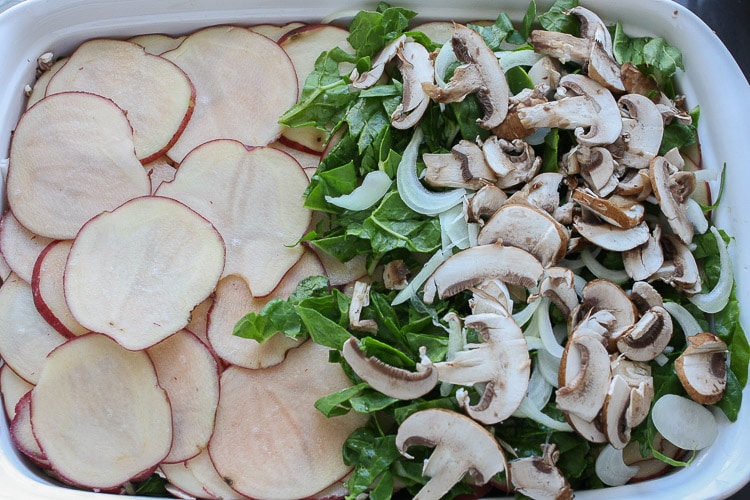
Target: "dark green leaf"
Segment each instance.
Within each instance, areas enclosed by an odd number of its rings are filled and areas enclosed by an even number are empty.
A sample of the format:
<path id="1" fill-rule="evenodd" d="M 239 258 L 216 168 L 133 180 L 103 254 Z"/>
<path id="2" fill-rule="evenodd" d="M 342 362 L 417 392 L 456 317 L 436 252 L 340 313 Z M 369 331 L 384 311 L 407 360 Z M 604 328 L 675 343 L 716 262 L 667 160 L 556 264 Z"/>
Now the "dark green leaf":
<path id="1" fill-rule="evenodd" d="M 353 397 L 349 400 L 352 410 L 359 413 L 372 413 L 381 411 L 394 404 L 400 401 L 399 399 L 387 396 L 375 390 L 371 390 L 363 393 L 363 394 Z"/>
<path id="2" fill-rule="evenodd" d="M 354 498 L 358 495 L 367 491 L 390 466 L 401 457 L 395 444 L 395 435 L 379 436 L 368 428 L 360 428 L 353 432 L 345 442 L 343 453 L 345 463 L 355 467 L 346 483 L 350 497 Z"/>
<path id="3" fill-rule="evenodd" d="M 375 253 L 382 254 L 402 247 L 412 252 L 429 253 L 440 247 L 441 239 L 439 222 L 437 218 L 429 217 L 418 214 L 405 205 L 396 191 L 392 191 L 383 198 L 380 204 L 364 222 L 363 227 L 371 241 L 372 248 Z"/>
<path id="4" fill-rule="evenodd" d="M 578 6 L 578 0 L 557 0 L 548 11 L 538 16 L 538 19 L 543 28 L 548 31 L 562 32 L 574 35 L 578 35 L 580 30 L 580 26 L 576 17 L 564 13 L 563 12 Z"/>
<path id="5" fill-rule="evenodd" d="M 742 403 L 742 393 L 743 387 L 734 372 L 730 369 L 728 372 L 727 383 L 725 392 L 722 398 L 715 406 L 721 409 L 731 422 L 735 422 L 738 418 L 740 407 Z"/>
<path id="6" fill-rule="evenodd" d="M 376 11 L 360 11 L 354 18 L 349 28 L 350 34 L 348 38 L 349 43 L 355 50 L 357 57 L 374 56 L 384 45 L 400 36 L 407 29 L 410 19 L 415 16 L 416 12 L 401 8 L 393 7 L 385 7 Z"/>
<path id="7" fill-rule="evenodd" d="M 351 407 L 348 403 L 350 399 L 354 397 L 370 386 L 367 383 L 363 382 L 357 385 L 348 387 L 318 399 L 315 403 L 315 408 L 327 417 L 339 416 L 348 413 Z"/>
<path id="8" fill-rule="evenodd" d="M 317 309 L 299 306 L 298 311 L 299 317 L 304 324 L 314 342 L 324 346 L 340 350 L 346 340 L 352 336 L 346 329 L 322 314 Z"/>

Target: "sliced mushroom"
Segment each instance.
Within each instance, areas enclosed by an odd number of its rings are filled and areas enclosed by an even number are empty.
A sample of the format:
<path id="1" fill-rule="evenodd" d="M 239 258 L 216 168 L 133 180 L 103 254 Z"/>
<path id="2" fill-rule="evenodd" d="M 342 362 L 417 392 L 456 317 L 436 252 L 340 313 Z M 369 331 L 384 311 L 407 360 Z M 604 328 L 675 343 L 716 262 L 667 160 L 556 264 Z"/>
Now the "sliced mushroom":
<path id="1" fill-rule="evenodd" d="M 604 428 L 600 412 L 592 421 L 588 421 L 569 413 L 565 415 L 566 418 L 575 431 L 577 433 L 587 441 L 593 443 L 607 443 L 608 441 L 607 435 L 604 432 Z"/>
<path id="2" fill-rule="evenodd" d="M 531 67 L 528 72 L 528 75 L 535 87 L 543 86 L 554 89 L 558 86 L 561 76 L 560 66 L 558 62 L 549 56 L 544 56 Z"/>
<path id="3" fill-rule="evenodd" d="M 623 376 L 619 374 L 613 374 L 611 382 L 602 409 L 602 417 L 604 429 L 608 442 L 616 449 L 623 449 L 630 440 L 631 431 L 631 427 L 627 425 L 627 410 L 630 404 L 630 388 L 627 382 Z"/>
<path id="4" fill-rule="evenodd" d="M 581 216 L 574 219 L 573 226 L 580 235 L 592 243 L 604 249 L 619 252 L 623 252 L 634 248 L 645 243 L 648 239 L 650 234 L 648 226 L 644 221 L 632 228 L 626 229 L 619 228 L 594 217 L 589 217 Z"/>
<path id="5" fill-rule="evenodd" d="M 614 192 L 623 196 L 633 196 L 639 201 L 645 201 L 652 193 L 652 189 L 650 177 L 647 170 L 643 169 L 628 169 L 620 178 Z"/>
<path id="6" fill-rule="evenodd" d="M 505 203 L 484 225 L 477 236 L 477 241 L 480 246 L 497 242 L 523 249 L 538 259 L 545 268 L 554 265 L 566 255 L 569 236 L 567 228 L 558 222 L 546 212 L 530 205 Z"/>
<path id="7" fill-rule="evenodd" d="M 559 190 L 563 180 L 563 175 L 558 172 L 544 172 L 538 174 L 509 197 L 508 201 L 512 203 L 526 203 L 536 207 L 545 211 L 554 217 L 560 208 L 560 195 Z"/>
<path id="8" fill-rule="evenodd" d="M 621 65 L 621 76 L 626 92 L 633 94 L 639 94 L 644 96 L 648 96 L 652 95 L 658 91 L 658 85 L 653 78 L 640 70 L 636 65 L 631 62 L 627 62 Z"/>
<path id="9" fill-rule="evenodd" d="M 530 498 L 539 499 L 569 500 L 573 498 L 573 492 L 566 478 L 556 466 L 559 454 L 554 444 L 542 444 L 543 456 L 533 456 L 509 461 L 509 474 L 511 482 L 515 490 Z"/>
<path id="10" fill-rule="evenodd" d="M 659 279 L 689 296 L 697 294 L 701 291 L 701 278 L 696 260 L 689 247 L 673 235 L 663 235 L 660 240 L 664 254 L 664 263 L 660 269 L 651 277 L 654 279 Z"/>
<path id="11" fill-rule="evenodd" d="M 694 174 L 687 172 L 678 173 L 664 157 L 656 157 L 651 162 L 649 171 L 655 196 L 659 203 L 660 208 L 667 220 L 671 229 L 683 243 L 688 244 L 693 240 L 694 228 L 687 217 L 686 212 L 686 204 L 687 200 L 686 191 L 693 191 L 688 187 L 691 181 L 681 182 L 692 177 L 692 188 L 695 188 Z"/>
<path id="12" fill-rule="evenodd" d="M 407 458 L 414 459 L 407 451 L 413 445 L 434 447 L 432 454 L 425 462 L 422 474 L 431 478 L 413 498 L 424 500 L 437 500 L 445 495 L 451 488 L 465 477 L 471 484 L 478 485 L 486 484 L 495 475 L 507 469 L 507 460 L 498 442 L 490 432 L 469 417 L 444 409 L 428 409 L 414 413 L 402 422 L 398 429 L 395 442 L 399 452 Z"/>
<path id="13" fill-rule="evenodd" d="M 559 388 L 556 392 L 556 402 L 559 409 L 590 422 L 597 416 L 604 403 L 610 383 L 611 373 L 609 355 L 606 348 L 596 337 L 588 335 L 581 335 L 568 340 L 562 359 L 559 374 Z"/>
<path id="14" fill-rule="evenodd" d="M 579 302 L 578 296 L 575 289 L 575 278 L 572 270 L 564 267 L 548 267 L 545 272 L 539 286 L 539 295 L 543 297 L 548 297 L 560 310 L 565 317 L 568 317 L 573 310 L 578 306 Z"/>
<path id="15" fill-rule="evenodd" d="M 536 156 L 532 146 L 518 139 L 511 142 L 504 139 L 500 139 L 496 136 L 492 136 L 482 143 L 482 150 L 487 164 L 497 177 L 495 185 L 500 188 L 510 188 L 529 181 L 539 172 L 541 165 L 541 158 Z"/>
<path id="16" fill-rule="evenodd" d="M 434 67 L 430 55 L 424 46 L 416 42 L 406 41 L 396 52 L 398 66 L 401 72 L 403 81 L 403 96 L 401 102 L 391 116 L 391 125 L 397 129 L 407 129 L 416 125 L 422 117 L 429 104 L 430 100 L 423 88 L 424 84 L 434 84 Z"/>
<path id="17" fill-rule="evenodd" d="M 473 315 L 485 312 L 491 312 L 506 315 L 513 311 L 513 300 L 506 284 L 499 279 L 489 279 L 472 288 L 473 296 L 469 303 Z"/>
<path id="18" fill-rule="evenodd" d="M 396 56 L 397 52 L 403 45 L 406 40 L 406 36 L 402 35 L 387 44 L 377 55 L 372 61 L 370 70 L 360 75 L 356 69 L 351 73 L 350 78 L 354 87 L 360 89 L 365 89 L 375 85 L 384 73 L 387 64 Z"/>
<path id="19" fill-rule="evenodd" d="M 417 363 L 417 371 L 413 372 L 386 364 L 374 357 L 367 357 L 361 349 L 357 338 L 351 337 L 343 344 L 342 355 L 354 372 L 374 389 L 387 396 L 403 400 L 411 400 L 422 396 L 434 388 L 438 381 L 438 372 L 428 360 L 424 358 L 422 363 Z"/>
<path id="20" fill-rule="evenodd" d="M 518 114 L 518 109 L 543 103 L 548 100 L 546 95 L 549 91 L 548 85 L 539 85 L 531 89 L 525 89 L 514 96 L 509 97 L 508 112 L 505 119 L 501 124 L 492 129 L 492 133 L 497 137 L 508 140 L 522 139 L 534 133 L 535 129 L 525 127 L 520 121 Z M 556 87 L 559 82 L 560 75 L 558 73 L 554 84 Z M 540 62 L 545 60 L 550 58 L 543 58 Z"/>
<path id="21" fill-rule="evenodd" d="M 651 368 L 648 363 L 629 360 L 621 355 L 613 358 L 611 366 L 613 377 L 616 375 L 624 378 L 630 388 L 630 402 L 625 414 L 625 423 L 629 428 L 634 428 L 644 421 L 647 417 L 654 397 L 654 382 L 651 372 Z"/>
<path id="22" fill-rule="evenodd" d="M 386 263 L 383 268 L 383 282 L 386 289 L 391 290 L 403 290 L 408 284 L 408 279 L 410 272 L 403 260 L 398 259 Z"/>
<path id="23" fill-rule="evenodd" d="M 648 168 L 651 161 L 658 153 L 661 145 L 664 129 L 664 124 L 659 110 L 654 102 L 646 96 L 635 94 L 628 94 L 621 97 L 618 102 L 623 114 L 623 125 L 621 135 L 625 148 L 617 157 L 618 163 L 623 166 L 640 169 Z"/>
<path id="24" fill-rule="evenodd" d="M 602 147 L 596 147 L 576 146 L 568 157 L 568 162 L 577 162 L 576 170 L 579 171 L 588 188 L 600 197 L 605 197 L 611 194 L 616 188 L 618 184 L 618 178 L 615 171 L 616 166 L 613 157 L 609 150 Z"/>
<path id="25" fill-rule="evenodd" d="M 605 198 L 598 196 L 590 190 L 580 188 L 576 188 L 572 194 L 572 199 L 597 215 L 598 217 L 612 225 L 622 229 L 631 229 L 637 226 L 643 222 L 645 215 L 645 207 L 632 198 L 615 195 Z"/>
<path id="26" fill-rule="evenodd" d="M 653 232 L 645 243 L 631 250 L 626 251 L 622 253 L 624 268 L 627 274 L 634 280 L 640 281 L 649 279 L 653 275 L 660 270 L 664 262 L 664 254 L 660 243 L 661 235 L 661 226 L 655 226 Z"/>
<path id="27" fill-rule="evenodd" d="M 476 285 L 487 279 L 498 278 L 507 283 L 532 288 L 538 284 L 543 272 L 543 268 L 540 262 L 528 252 L 515 247 L 495 243 L 488 245 L 478 245 L 459 252 L 446 259 L 432 274 L 426 281 L 424 287 L 424 303 L 432 304 L 436 292 L 440 299 L 446 298 Z"/>
<path id="28" fill-rule="evenodd" d="M 559 99 L 545 103 L 518 109 L 520 121 L 526 128 L 552 127 L 575 129 L 575 134 L 579 143 L 589 146 L 605 145 L 615 142 L 619 136 L 622 128 L 622 121 L 617 103 L 609 90 L 586 76 L 578 74 L 569 74 L 561 78 L 559 91 L 566 94 Z"/>
<path id="29" fill-rule="evenodd" d="M 629 359 L 637 361 L 651 361 L 664 351 L 672 337 L 673 327 L 671 316 L 663 307 L 654 306 L 644 313 L 635 325 L 619 337 L 617 341 L 617 349 Z"/>
<path id="30" fill-rule="evenodd" d="M 520 405 L 526 395 L 529 382 L 531 363 L 525 337 L 521 329 L 509 314 L 485 313 L 465 317 L 464 327 L 476 329 L 484 341 L 478 344 L 466 344 L 465 350 L 455 353 L 452 360 L 433 364 L 438 372 L 438 379 L 443 382 L 465 386 L 486 383 L 485 388 L 477 404 L 471 405 L 467 391 L 460 389 L 456 396 L 460 404 L 474 420 L 490 425 L 502 422 L 512 415 Z"/>
<path id="31" fill-rule="evenodd" d="M 574 328 L 581 319 L 600 311 L 607 311 L 614 316 L 614 321 L 609 327 L 609 336 L 608 341 L 612 349 L 611 343 L 617 339 L 622 333 L 631 328 L 636 323 L 637 311 L 634 305 L 625 292 L 619 285 L 604 279 L 596 279 L 587 283 L 582 290 L 582 301 L 572 317 L 572 324 Z"/>
<path id="32" fill-rule="evenodd" d="M 484 185 L 466 202 L 466 221 L 470 223 L 476 223 L 483 225 L 486 219 L 492 215 L 505 203 L 508 198 L 507 194 L 495 185 Z"/>
<path id="33" fill-rule="evenodd" d="M 689 345 L 685 350 L 675 361 L 675 369 L 682 385 L 693 400 L 701 404 L 714 404 L 721 400 L 725 392 L 727 383 L 728 373 L 727 363 L 728 359 L 728 349 L 726 343 L 717 336 L 710 333 L 702 333 L 688 337 Z"/>
<path id="34" fill-rule="evenodd" d="M 663 300 L 661 296 L 658 292 L 652 285 L 645 281 L 637 281 L 633 283 L 629 296 L 631 300 L 636 307 L 639 313 L 643 314 L 649 309 L 654 306 L 663 306 Z"/>
<path id="35" fill-rule="evenodd" d="M 493 51 L 487 46 L 482 37 L 475 31 L 463 25 L 457 24 L 452 40 L 453 50 L 458 60 L 465 64 L 456 68 L 452 77 L 444 89 L 432 84 L 423 85 L 426 92 L 435 102 L 443 103 L 461 101 L 470 93 L 475 93 L 480 105 L 484 112 L 484 116 L 478 120 L 480 126 L 487 129 L 491 129 L 501 124 L 507 115 L 509 100 L 509 88 L 503 71 Z"/>
<path id="36" fill-rule="evenodd" d="M 373 319 L 361 320 L 360 317 L 363 307 L 369 306 L 369 300 L 370 284 L 364 282 L 359 281 L 355 282 L 348 313 L 349 319 L 349 326 L 354 330 L 364 331 L 372 333 L 377 332 L 378 327 L 376 322 Z"/>
<path id="37" fill-rule="evenodd" d="M 486 185 L 493 183 L 497 180 L 496 175 L 486 162 L 482 149 L 476 143 L 466 140 L 462 140 L 452 148 L 450 153 L 425 153 L 422 158 L 425 164 L 425 181 L 432 186 L 443 187 L 464 187 L 477 190 Z"/>

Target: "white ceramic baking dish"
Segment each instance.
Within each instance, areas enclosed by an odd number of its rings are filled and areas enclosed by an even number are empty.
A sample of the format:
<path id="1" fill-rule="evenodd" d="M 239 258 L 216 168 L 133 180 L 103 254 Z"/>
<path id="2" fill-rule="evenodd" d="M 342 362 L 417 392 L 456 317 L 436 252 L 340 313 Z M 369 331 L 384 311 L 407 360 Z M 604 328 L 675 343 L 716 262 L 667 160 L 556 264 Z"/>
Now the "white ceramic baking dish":
<path id="1" fill-rule="evenodd" d="M 33 82 L 37 56 L 49 50 L 60 56 L 68 53 L 83 40 L 94 37 L 123 37 L 152 32 L 179 34 L 212 24 L 302 21 L 315 21 L 334 12 L 375 7 L 376 1 L 296 0 L 142 0 L 120 1 L 82 0 L 29 0 L 6 7 L 0 14 L 0 65 L 3 81 L 0 90 L 0 166 L 7 156 L 11 133 L 24 106 L 24 86 Z M 627 33 L 636 36 L 662 36 L 682 51 L 686 72 L 679 75 L 680 91 L 687 95 L 689 106 L 701 105 L 700 133 L 705 167 L 713 169 L 727 164 L 726 190 L 720 209 L 715 212 L 715 222 L 736 238 L 730 248 L 734 263 L 739 297 L 743 305 L 750 305 L 750 253 L 743 251 L 750 243 L 750 210 L 745 206 L 750 192 L 750 177 L 743 172 L 747 162 L 747 135 L 750 130 L 750 87 L 730 54 L 711 30 L 689 11 L 667 0 L 581 0 L 582 4 L 594 10 L 609 23 L 621 20 Z M 613 500 L 631 498 L 698 499 L 727 498 L 750 480 L 750 432 L 745 431 L 750 421 L 750 387 L 743 392 L 746 399 L 737 423 L 730 425 L 720 414 L 721 432 L 714 445 L 698 454 L 691 466 L 655 480 L 606 490 L 606 496 Z M 10 440 L 5 418 L 0 424 L 0 499 L 42 499 L 57 500 L 94 498 L 102 495 L 60 487 L 36 472 L 16 450 Z M 526 0 L 404 0 L 391 3 L 417 10 L 423 20 L 436 18 L 462 20 L 495 18 L 501 9 L 515 19 L 521 18 L 528 4 Z M 605 494 L 601 491 L 576 491 L 577 499 L 595 499 Z M 743 308 L 741 320 L 748 332 L 748 317 Z M 539 12 L 552 2 L 539 0 Z M 4 179 L 2 175 L 2 205 L 5 209 Z"/>

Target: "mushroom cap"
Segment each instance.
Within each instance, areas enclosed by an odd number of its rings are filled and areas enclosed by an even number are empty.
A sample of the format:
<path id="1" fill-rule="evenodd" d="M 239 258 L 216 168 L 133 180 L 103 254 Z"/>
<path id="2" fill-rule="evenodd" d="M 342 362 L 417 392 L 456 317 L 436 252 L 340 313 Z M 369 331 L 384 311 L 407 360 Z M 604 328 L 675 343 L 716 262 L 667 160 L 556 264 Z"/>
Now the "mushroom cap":
<path id="1" fill-rule="evenodd" d="M 418 493 L 416 497 L 425 500 L 441 498 L 454 485 L 467 475 L 473 484 L 485 484 L 496 474 L 507 469 L 507 460 L 498 442 L 490 432 L 470 418 L 447 409 L 428 409 L 413 413 L 402 422 L 397 432 L 395 444 L 400 453 L 408 458 L 414 458 L 408 454 L 408 448 L 415 445 L 434 447 L 432 454 L 426 462 L 422 474 L 431 478 Z"/>
<path id="2" fill-rule="evenodd" d="M 403 45 L 406 40 L 406 36 L 402 35 L 388 43 L 381 50 L 372 61 L 370 70 L 360 75 L 355 68 L 350 77 L 353 87 L 360 89 L 366 89 L 376 84 L 383 74 L 387 63 L 395 57 L 397 52 Z"/>
<path id="3" fill-rule="evenodd" d="M 611 373 L 609 354 L 601 341 L 594 336 L 586 335 L 569 338 L 563 354 L 559 372 L 559 388 L 556 392 L 556 401 L 558 408 L 567 413 L 575 415 L 586 421 L 592 421 L 598 414 L 604 403 L 610 383 Z"/>
<path id="4" fill-rule="evenodd" d="M 529 144 L 519 139 L 508 141 L 493 135 L 482 144 L 482 150 L 488 166 L 496 175 L 495 185 L 500 188 L 510 188 L 529 181 L 538 173 L 541 166 L 541 158 L 536 156 L 533 147 Z"/>
<path id="5" fill-rule="evenodd" d="M 511 482 L 515 490 L 531 498 L 548 498 L 558 500 L 569 500 L 573 498 L 573 492 L 567 480 L 556 466 L 556 462 L 559 455 L 554 444 L 550 445 L 542 445 L 544 450 L 543 456 L 532 456 L 513 460 L 508 463 L 508 471 Z"/>
<path id="6" fill-rule="evenodd" d="M 482 245 L 498 242 L 523 249 L 539 260 L 544 268 L 554 265 L 564 257 L 567 251 L 569 236 L 568 230 L 545 211 L 536 208 L 530 205 L 505 203 L 484 225 L 477 236 L 477 244 Z"/>
<path id="7" fill-rule="evenodd" d="M 596 214 L 599 218 L 616 227 L 623 229 L 631 229 L 642 223 L 645 217 L 645 207 L 634 199 L 617 195 L 612 195 L 607 198 L 602 197 L 587 189 L 577 188 L 572 192 L 572 199 Z"/>
<path id="8" fill-rule="evenodd" d="M 723 396 L 726 388 L 728 373 L 727 365 L 728 355 L 727 345 L 716 335 L 709 333 L 700 333 L 688 338 L 689 345 L 685 350 L 675 361 L 675 369 L 681 382 L 691 399 L 701 404 L 716 404 Z"/>
<path id="9" fill-rule="evenodd" d="M 532 288 L 538 284 L 543 272 L 543 266 L 534 256 L 522 249 L 497 243 L 485 245 L 479 245 L 465 249 L 453 255 L 444 261 L 428 278 L 424 285 L 424 302 L 428 304 L 432 303 L 436 292 L 440 299 L 454 295 L 459 292 L 470 288 L 487 279 L 496 278 L 500 279 L 506 283 Z"/>
<path id="10" fill-rule="evenodd" d="M 631 428 L 627 422 L 627 413 L 630 403 L 630 397 L 631 389 L 625 378 L 619 374 L 614 374 L 612 378 L 602 410 L 602 417 L 605 434 L 607 435 L 608 442 L 616 449 L 623 449 L 630 440 Z"/>
<path id="11" fill-rule="evenodd" d="M 466 220 L 470 223 L 475 223 L 484 224 L 484 220 L 493 214 L 505 203 L 508 198 L 507 194 L 497 186 L 491 185 L 484 185 L 466 202 Z"/>
<path id="12" fill-rule="evenodd" d="M 621 353 L 631 360 L 640 361 L 651 361 L 664 351 L 672 337 L 673 326 L 670 314 L 662 306 L 653 306 L 641 316 L 637 323 L 620 336 L 617 340 L 617 347 Z"/>
<path id="13" fill-rule="evenodd" d="M 626 148 L 618 158 L 618 164 L 632 168 L 644 169 L 648 168 L 651 161 L 658 153 L 662 140 L 664 129 L 664 124 L 659 109 L 653 101 L 645 96 L 637 94 L 625 94 L 617 102 L 628 116 L 623 118 L 622 136 L 627 138 L 625 142 Z"/>
<path id="14" fill-rule="evenodd" d="M 423 84 L 432 84 L 434 80 L 434 69 L 433 62 L 426 48 L 421 44 L 410 41 L 406 41 L 396 49 L 398 65 L 402 74 L 403 84 L 403 94 L 402 101 L 391 116 L 391 124 L 398 129 L 407 129 L 416 125 L 419 121 L 428 107 L 430 100 L 423 88 Z"/>
<path id="15" fill-rule="evenodd" d="M 615 142 L 621 133 L 622 123 L 620 112 L 614 97 L 608 89 L 590 78 L 579 74 L 569 74 L 560 79 L 560 86 L 569 90 L 580 96 L 587 96 L 593 104 L 596 118 L 590 125 L 589 132 L 579 129 L 574 132 L 579 143 L 589 146 L 594 146 L 610 144 Z"/>
<path id="16" fill-rule="evenodd" d="M 373 357 L 367 357 L 360 347 L 358 339 L 351 336 L 343 345 L 342 354 L 344 358 L 358 376 L 372 387 L 387 396 L 403 400 L 415 399 L 426 394 L 435 387 L 438 381 L 438 373 L 431 364 L 425 366 L 417 364 L 418 372 L 413 372 L 388 365 Z"/>
<path id="17" fill-rule="evenodd" d="M 586 284 L 582 290 L 582 301 L 572 320 L 572 326 L 575 327 L 577 322 L 584 317 L 602 311 L 608 311 L 613 315 L 614 320 L 609 329 L 609 335 L 611 339 L 616 339 L 625 331 L 635 324 L 637 317 L 637 309 L 623 289 L 618 285 L 605 279 L 594 279 Z"/>
<path id="18" fill-rule="evenodd" d="M 626 251 L 622 253 L 624 268 L 629 277 L 640 282 L 649 278 L 657 272 L 662 266 L 664 262 L 664 253 L 660 244 L 661 234 L 661 230 L 660 226 L 655 226 L 654 230 L 645 243 L 631 250 Z"/>
<path id="19" fill-rule="evenodd" d="M 651 178 L 654 194 L 658 200 L 661 211 L 667 219 L 670 227 L 676 236 L 685 244 L 690 244 L 694 234 L 694 226 L 690 222 L 686 215 L 686 203 L 682 194 L 673 190 L 673 173 L 669 162 L 663 157 L 656 156 L 650 163 L 649 172 Z"/>
<path id="20" fill-rule="evenodd" d="M 647 242 L 650 234 L 648 226 L 644 221 L 634 227 L 627 229 L 622 229 L 590 216 L 574 218 L 573 225 L 577 232 L 584 238 L 594 244 L 604 249 L 618 252 L 622 252 L 633 249 Z"/>

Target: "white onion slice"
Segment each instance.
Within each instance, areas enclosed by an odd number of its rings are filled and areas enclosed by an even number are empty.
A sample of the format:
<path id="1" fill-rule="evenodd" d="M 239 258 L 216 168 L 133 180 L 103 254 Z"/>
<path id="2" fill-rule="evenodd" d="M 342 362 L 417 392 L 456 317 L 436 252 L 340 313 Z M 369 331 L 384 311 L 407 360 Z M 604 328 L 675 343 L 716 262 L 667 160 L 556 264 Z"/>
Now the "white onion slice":
<path id="1" fill-rule="evenodd" d="M 731 293 L 734 280 L 733 276 L 731 259 L 728 252 L 727 246 L 716 227 L 712 226 L 710 230 L 714 235 L 716 239 L 719 252 L 720 262 L 720 276 L 715 286 L 710 292 L 698 294 L 688 297 L 688 300 L 704 312 L 709 313 L 716 313 L 721 311 L 727 304 Z"/>
<path id="2" fill-rule="evenodd" d="M 412 296 L 416 294 L 419 289 L 439 265 L 449 257 L 453 253 L 449 250 L 439 250 L 424 264 L 422 268 L 407 285 L 407 286 L 398 293 L 392 302 L 393 306 L 400 304 L 409 300 Z"/>
<path id="3" fill-rule="evenodd" d="M 418 179 L 416 163 L 418 158 L 419 148 L 423 138 L 423 133 L 420 128 L 417 128 L 405 150 L 397 170 L 396 180 L 399 193 L 405 204 L 417 213 L 433 216 L 437 215 L 462 202 L 466 191 L 460 188 L 442 192 L 434 192 L 427 189 Z"/>
<path id="4" fill-rule="evenodd" d="M 537 350 L 538 369 L 543 377 L 555 388 L 559 387 L 558 376 L 561 358 L 556 358 L 545 349 Z"/>
<path id="5" fill-rule="evenodd" d="M 582 261 L 592 274 L 598 278 L 602 278 L 617 284 L 621 284 L 624 283 L 630 279 L 627 273 L 623 270 L 613 270 L 606 267 L 596 260 L 590 249 L 586 248 L 580 252 Z"/>
<path id="6" fill-rule="evenodd" d="M 692 198 L 688 198 L 686 204 L 686 214 L 687 218 L 694 228 L 696 233 L 703 234 L 709 229 L 709 222 L 705 216 L 703 210 L 698 202 Z"/>
<path id="7" fill-rule="evenodd" d="M 449 313 L 445 315 L 444 319 L 448 324 L 447 328 L 448 334 L 448 340 L 447 349 L 445 357 L 445 361 L 452 361 L 457 352 L 464 350 L 466 343 L 466 332 L 462 327 L 460 319 L 458 315 L 454 313 Z M 441 396 L 445 397 L 449 396 L 454 385 L 446 382 L 441 382 L 440 390 Z"/>
<path id="8" fill-rule="evenodd" d="M 535 407 L 536 406 L 526 397 L 513 415 L 522 418 L 528 418 L 541 424 L 551 429 L 564 432 L 573 432 L 572 427 L 567 423 L 556 420 L 547 415 Z"/>
<path id="9" fill-rule="evenodd" d="M 695 335 L 704 331 L 694 316 L 684 307 L 678 303 L 674 302 L 664 302 L 663 306 L 680 326 L 686 337 Z"/>
<path id="10" fill-rule="evenodd" d="M 596 460 L 595 465 L 595 471 L 598 478 L 605 484 L 609 486 L 620 486 L 625 484 L 636 475 L 639 469 L 637 466 L 630 466 L 626 465 L 623 459 L 623 453 L 622 449 L 615 449 L 611 444 L 607 444 L 601 451 Z"/>
<path id="11" fill-rule="evenodd" d="M 540 337 L 545 348 L 553 357 L 561 359 L 563 354 L 564 348 L 558 342 L 553 330 L 549 314 L 550 304 L 550 299 L 542 297 L 540 305 L 534 316 Z"/>
<path id="12" fill-rule="evenodd" d="M 656 401 L 652 409 L 652 421 L 657 431 L 666 439 L 677 447 L 688 450 L 699 450 L 710 446 L 715 440 L 718 434 L 718 425 L 715 417 L 712 412 L 702 405 L 688 398 L 673 394 L 666 394 Z"/>
<path id="13" fill-rule="evenodd" d="M 441 228 L 441 235 L 443 250 L 454 246 L 460 249 L 467 249 L 470 245 L 469 223 L 465 220 L 462 203 L 439 214 L 439 220 Z"/>
<path id="14" fill-rule="evenodd" d="M 359 211 L 367 209 L 377 203 L 388 191 L 392 183 L 392 179 L 384 171 L 376 170 L 368 173 L 364 178 L 361 185 L 354 189 L 351 193 L 335 197 L 326 195 L 325 200 L 329 203 L 348 210 Z"/>
<path id="15" fill-rule="evenodd" d="M 713 169 L 701 169 L 703 168 L 693 171 L 696 182 L 706 182 L 718 180 L 721 178 L 722 169 Z"/>
<path id="16" fill-rule="evenodd" d="M 449 39 L 441 48 L 436 57 L 434 62 L 435 70 L 435 79 L 439 87 L 444 88 L 446 85 L 445 77 L 448 69 L 454 63 L 459 62 L 452 47 L 452 41 Z"/>
<path id="17" fill-rule="evenodd" d="M 531 320 L 534 314 L 538 308 L 541 300 L 534 300 L 526 305 L 525 307 L 513 315 L 513 318 L 518 325 L 522 327 Z"/>
<path id="18" fill-rule="evenodd" d="M 543 54 L 537 53 L 531 49 L 521 49 L 523 50 L 506 51 L 496 52 L 495 54 L 503 70 L 507 72 L 511 68 L 519 66 L 533 66 L 538 61 L 544 57 Z"/>

